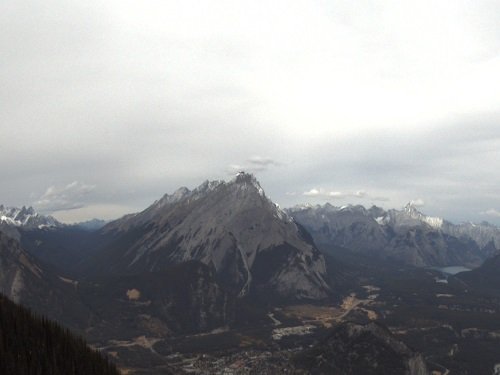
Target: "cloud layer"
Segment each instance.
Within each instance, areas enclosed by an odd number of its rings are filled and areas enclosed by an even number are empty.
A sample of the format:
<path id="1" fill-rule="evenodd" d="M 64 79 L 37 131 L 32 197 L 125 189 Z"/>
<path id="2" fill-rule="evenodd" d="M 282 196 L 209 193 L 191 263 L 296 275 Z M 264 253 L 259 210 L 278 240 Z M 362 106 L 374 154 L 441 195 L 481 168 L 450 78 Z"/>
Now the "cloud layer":
<path id="1" fill-rule="evenodd" d="M 484 215 L 486 215 L 490 217 L 496 218 L 500 218 L 500 211 L 496 209 L 492 208 L 490 209 L 489 209 L 484 212 L 481 213 Z"/>
<path id="2" fill-rule="evenodd" d="M 40 198 L 34 204 L 37 209 L 43 212 L 53 213 L 59 211 L 72 210 L 81 208 L 85 206 L 88 195 L 95 190 L 96 186 L 94 185 L 87 185 L 78 181 L 74 181 L 62 187 L 50 186 Z"/>
<path id="3" fill-rule="evenodd" d="M 227 172 L 232 175 L 238 172 L 243 171 L 251 173 L 255 173 L 262 172 L 266 171 L 273 167 L 279 166 L 280 163 L 268 157 L 257 156 L 253 156 L 248 159 L 242 164 L 233 164 L 229 165 Z"/>
<path id="4" fill-rule="evenodd" d="M 0 43 L 2 50 L 0 85 L 0 169 L 2 173 L 0 201 L 12 205 L 35 203 L 47 210 L 85 206 L 66 214 L 70 221 L 104 214 L 108 206 L 110 215 L 140 209 L 179 186 L 195 186 L 205 179 L 220 179 L 241 169 L 256 173 L 268 195 L 285 207 L 305 199 L 321 201 L 332 198 L 343 205 L 353 200 L 364 205 L 381 202 L 388 207 L 399 207 L 415 197 L 424 199 L 427 213 L 455 220 L 484 220 L 482 213 L 500 205 L 498 168 L 500 157 L 500 89 L 493 82 L 500 82 L 500 4 L 489 1 L 356 1 L 193 1 L 147 0 L 139 2 L 113 0 L 80 2 L 72 0 L 7 0 L 0 3 Z M 100 188 L 81 195 L 67 187 L 69 180 Z M 316 186 L 317 195 L 302 195 Z"/>
<path id="5" fill-rule="evenodd" d="M 313 197 L 319 197 L 327 199 L 333 199 L 356 198 L 363 198 L 367 196 L 366 192 L 359 190 L 360 191 L 351 192 L 329 191 L 320 188 L 318 189 L 314 188 L 310 190 L 303 193 L 304 196 Z"/>

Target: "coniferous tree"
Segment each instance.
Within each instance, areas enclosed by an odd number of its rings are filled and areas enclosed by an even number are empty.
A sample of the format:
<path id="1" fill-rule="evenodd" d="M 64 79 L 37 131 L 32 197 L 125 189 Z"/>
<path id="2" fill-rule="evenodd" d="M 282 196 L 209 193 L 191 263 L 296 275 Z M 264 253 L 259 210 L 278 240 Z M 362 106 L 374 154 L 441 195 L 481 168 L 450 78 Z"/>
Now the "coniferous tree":
<path id="1" fill-rule="evenodd" d="M 97 351 L 90 348 L 82 338 L 74 335 L 67 329 L 63 328 L 56 323 L 45 318 L 34 315 L 31 311 L 15 304 L 0 294 L 0 374 L 17 375 L 118 375 L 119 373 L 115 366 L 111 363 Z"/>

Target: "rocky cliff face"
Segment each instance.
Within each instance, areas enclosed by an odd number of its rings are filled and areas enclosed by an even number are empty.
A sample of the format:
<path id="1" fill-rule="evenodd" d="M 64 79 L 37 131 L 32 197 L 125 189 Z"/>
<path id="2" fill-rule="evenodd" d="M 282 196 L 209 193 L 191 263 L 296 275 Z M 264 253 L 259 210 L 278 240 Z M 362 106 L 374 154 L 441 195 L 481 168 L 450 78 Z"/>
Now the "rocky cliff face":
<path id="1" fill-rule="evenodd" d="M 326 268 L 324 258 L 301 227 L 267 197 L 253 175 L 241 173 L 229 182 L 217 181 L 205 182 L 193 191 L 183 187 L 171 195 L 166 195 L 141 213 L 127 216 L 105 226 L 101 233 L 109 239 L 109 243 L 92 262 L 91 267 L 96 267 L 101 273 L 134 274 L 159 271 L 171 265 L 196 260 L 214 268 L 219 281 L 237 295 L 244 296 L 250 292 L 271 293 L 285 298 L 306 299 L 322 299 L 328 297 L 329 287 L 326 282 Z"/>
<path id="2" fill-rule="evenodd" d="M 298 222 L 305 226 L 312 236 L 317 244 L 323 247 L 339 246 L 361 253 L 417 266 L 433 266 L 462 265 L 473 267 L 480 265 L 490 251 L 471 237 L 465 235 L 458 237 L 453 235 L 452 225 L 440 218 L 430 217 L 423 214 L 410 204 L 406 206 L 401 210 L 390 210 L 386 211 L 377 207 L 366 209 L 361 206 L 350 206 L 339 208 L 327 204 L 323 206 L 298 207 L 289 209 L 288 213 Z"/>
<path id="3" fill-rule="evenodd" d="M 371 323 L 364 325 L 347 322 L 335 328 L 329 336 L 322 342 L 298 356 L 295 360 L 297 367 L 307 369 L 309 374 L 364 374 L 425 375 L 429 374 L 428 370 L 422 356 L 412 351 L 402 342 L 398 340 L 384 327 L 376 323 Z"/>

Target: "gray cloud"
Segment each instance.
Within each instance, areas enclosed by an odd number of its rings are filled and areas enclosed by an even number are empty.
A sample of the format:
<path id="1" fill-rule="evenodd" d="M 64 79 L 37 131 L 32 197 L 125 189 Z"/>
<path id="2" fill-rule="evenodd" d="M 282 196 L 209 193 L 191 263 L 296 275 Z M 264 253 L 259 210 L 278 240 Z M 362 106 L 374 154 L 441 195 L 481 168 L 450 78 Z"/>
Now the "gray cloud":
<path id="1" fill-rule="evenodd" d="M 374 202 L 376 201 L 381 202 L 386 202 L 390 198 L 378 196 L 372 196 L 363 190 L 351 191 L 335 191 L 329 190 L 322 188 L 313 188 L 309 190 L 302 193 L 303 196 L 310 198 L 318 198 L 324 200 L 342 200 L 357 199 L 355 200 L 363 199 L 367 201 Z M 295 195 L 295 193 L 288 193 L 288 195 Z"/>
<path id="2" fill-rule="evenodd" d="M 491 208 L 483 212 L 480 213 L 483 215 L 485 215 L 496 218 L 500 218 L 500 211 L 497 210 L 493 208 Z"/>
<path id="3" fill-rule="evenodd" d="M 66 185 L 58 187 L 56 186 L 50 186 L 45 192 L 34 204 L 35 207 L 42 212 L 47 212 L 52 213 L 57 211 L 61 211 L 79 209 L 85 206 L 85 201 L 89 194 L 95 190 L 96 186 L 94 185 L 88 185 L 78 181 L 74 181 Z"/>
<path id="4" fill-rule="evenodd" d="M 279 165 L 279 163 L 272 159 L 273 158 L 258 156 L 254 156 L 247 160 L 247 162 L 251 165 L 253 165 L 257 167 L 261 167 L 266 168 L 270 166 L 277 165 Z"/>
<path id="5" fill-rule="evenodd" d="M 280 2 L 247 1 L 218 4 L 207 1 L 87 1 L 84 6 L 73 0 L 7 0 L 0 3 L 0 45 L 2 49 L 0 84 L 0 169 L 2 173 L 0 200 L 9 205 L 22 205 L 46 194 L 47 185 L 63 191 L 71 180 L 100 188 L 79 197 L 77 192 L 53 193 L 38 201 L 49 210 L 85 206 L 71 211 L 71 220 L 113 215 L 143 208 L 163 194 L 183 185 L 193 187 L 206 179 L 218 179 L 242 169 L 256 174 L 268 195 L 285 207 L 305 199 L 323 201 L 326 194 L 302 195 L 313 187 L 327 187 L 337 202 L 379 203 L 395 208 L 418 196 L 425 200 L 427 213 L 455 220 L 481 220 L 491 207 L 500 207 L 500 177 L 497 173 L 500 157 L 500 103 L 494 82 L 500 80 L 500 25 L 496 20 L 500 5 L 485 1 L 463 4 L 444 0 L 439 7 L 427 0 L 400 5 L 396 2 Z M 355 195 L 360 186 L 369 193 Z"/>
<path id="6" fill-rule="evenodd" d="M 269 157 L 253 156 L 248 159 L 242 164 L 231 164 L 228 168 L 227 172 L 231 175 L 239 171 L 243 171 L 251 173 L 263 172 L 268 170 L 272 167 L 282 165 L 278 162 Z"/>
<path id="7" fill-rule="evenodd" d="M 411 200 L 409 203 L 414 206 L 417 207 L 421 207 L 425 206 L 425 203 L 423 199 L 419 198 L 414 200 Z"/>
<path id="8" fill-rule="evenodd" d="M 328 199 L 332 199 L 355 198 L 363 198 L 367 196 L 366 192 L 362 191 L 348 192 L 332 191 L 328 191 L 321 188 L 318 189 L 314 188 L 310 190 L 303 193 L 304 196 L 315 197 L 319 197 Z"/>

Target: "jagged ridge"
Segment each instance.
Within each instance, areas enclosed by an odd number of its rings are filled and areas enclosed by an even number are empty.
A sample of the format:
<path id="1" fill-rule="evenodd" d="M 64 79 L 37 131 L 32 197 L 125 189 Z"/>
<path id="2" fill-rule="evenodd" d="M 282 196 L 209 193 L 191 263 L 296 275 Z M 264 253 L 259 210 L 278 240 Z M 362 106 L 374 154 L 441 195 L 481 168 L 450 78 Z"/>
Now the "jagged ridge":
<path id="1" fill-rule="evenodd" d="M 0 222 L 9 225 L 17 227 L 22 227 L 27 229 L 62 226 L 61 223 L 51 216 L 45 216 L 38 213 L 31 207 L 27 207 L 23 206 L 22 208 L 12 207 L 7 207 L 3 205 L 0 205 Z"/>
<path id="2" fill-rule="evenodd" d="M 472 267 L 477 266 L 494 251 L 495 232 L 489 227 L 489 231 L 476 232 L 482 234 L 488 233 L 491 236 L 481 237 L 476 235 L 465 225 L 455 225 L 441 218 L 423 215 L 411 202 L 401 210 L 392 209 L 387 211 L 375 206 L 367 209 L 362 206 L 353 206 L 335 207 L 327 203 L 323 206 L 297 207 L 289 209 L 288 213 L 309 230 L 317 243 L 326 246 L 339 246 L 375 256 L 388 258 L 418 266 L 431 266 L 464 265 Z"/>

